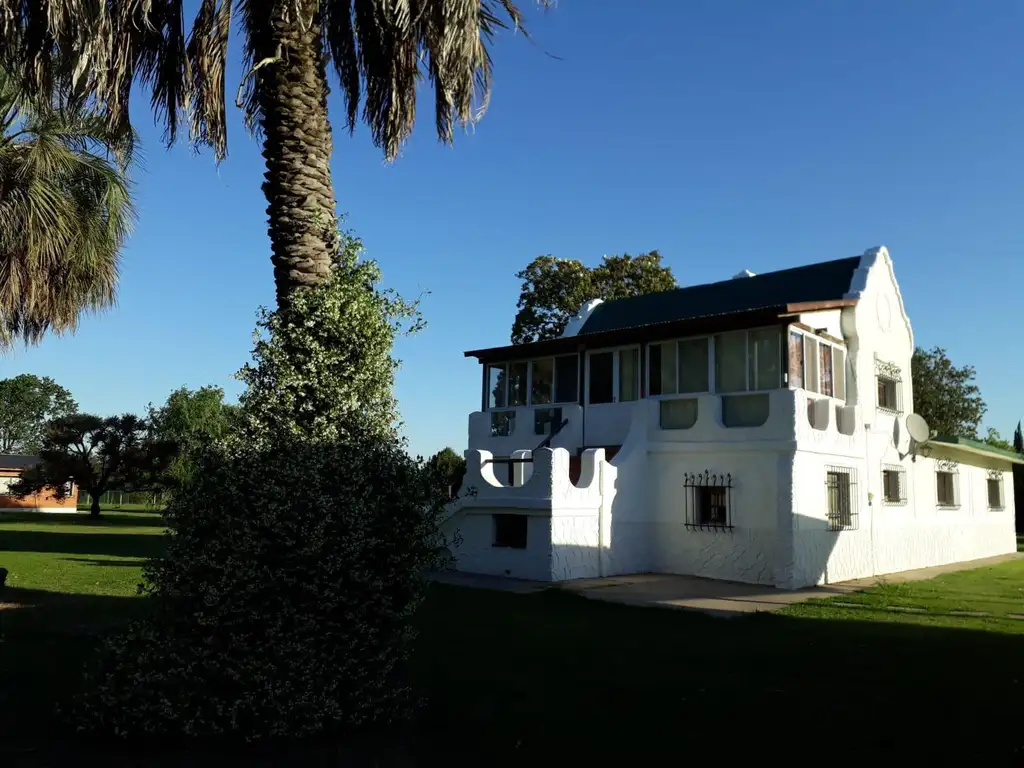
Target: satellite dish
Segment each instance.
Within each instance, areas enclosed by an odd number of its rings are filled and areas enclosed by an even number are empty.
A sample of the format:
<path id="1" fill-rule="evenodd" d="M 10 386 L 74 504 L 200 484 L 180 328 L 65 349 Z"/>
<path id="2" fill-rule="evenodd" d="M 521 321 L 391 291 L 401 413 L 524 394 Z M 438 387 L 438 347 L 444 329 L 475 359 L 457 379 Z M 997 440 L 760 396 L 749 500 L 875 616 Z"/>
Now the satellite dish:
<path id="1" fill-rule="evenodd" d="M 913 441 L 920 444 L 928 441 L 930 434 L 930 429 L 928 424 L 924 418 L 916 413 L 911 413 L 906 418 L 906 428 Z"/>

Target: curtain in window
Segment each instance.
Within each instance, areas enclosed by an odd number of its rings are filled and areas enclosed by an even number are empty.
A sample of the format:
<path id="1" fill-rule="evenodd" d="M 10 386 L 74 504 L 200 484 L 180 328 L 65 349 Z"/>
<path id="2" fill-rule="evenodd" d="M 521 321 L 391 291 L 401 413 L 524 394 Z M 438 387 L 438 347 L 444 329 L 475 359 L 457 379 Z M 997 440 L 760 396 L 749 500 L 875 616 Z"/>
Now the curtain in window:
<path id="1" fill-rule="evenodd" d="M 805 336 L 804 339 L 805 346 L 804 350 L 805 370 L 805 378 L 804 387 L 807 391 L 814 392 L 820 392 L 820 370 L 819 345 L 817 340 L 809 336 Z"/>
<path id="2" fill-rule="evenodd" d="M 715 335 L 715 369 L 716 391 L 721 393 L 747 391 L 747 335 L 745 331 Z"/>
<path id="3" fill-rule="evenodd" d="M 706 392 L 710 390 L 709 377 L 708 345 L 710 341 L 706 338 L 679 341 L 677 347 L 679 366 L 679 393 L 697 393 Z"/>
<path id="4" fill-rule="evenodd" d="M 834 396 L 839 399 L 845 401 L 846 397 L 845 386 L 845 350 L 836 346 L 833 350 L 834 369 L 833 373 L 834 385 Z"/>
<path id="5" fill-rule="evenodd" d="M 819 393 L 824 395 L 833 396 L 833 370 L 832 347 L 826 344 L 820 344 L 820 359 L 821 363 L 820 368 L 821 373 Z"/>
<path id="6" fill-rule="evenodd" d="M 639 349 L 624 349 L 619 351 L 619 402 L 634 401 L 639 398 Z"/>
<path id="7" fill-rule="evenodd" d="M 804 384 L 804 360 L 803 335 L 795 332 L 790 332 L 789 337 L 789 384 L 791 388 L 803 388 Z"/>

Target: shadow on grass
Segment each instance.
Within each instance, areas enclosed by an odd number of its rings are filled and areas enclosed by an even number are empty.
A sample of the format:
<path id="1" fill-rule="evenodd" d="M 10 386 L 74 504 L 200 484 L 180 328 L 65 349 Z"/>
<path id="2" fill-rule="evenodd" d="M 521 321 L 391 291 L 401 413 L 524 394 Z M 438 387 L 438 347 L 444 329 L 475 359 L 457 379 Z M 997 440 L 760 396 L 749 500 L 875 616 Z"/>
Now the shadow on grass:
<path id="1" fill-rule="evenodd" d="M 96 558 L 88 558 L 68 557 L 63 559 L 64 561 L 84 563 L 96 566 L 102 566 L 125 567 L 137 568 L 141 565 L 138 560 L 119 560 Z"/>
<path id="2" fill-rule="evenodd" d="M 0 528 L 0 549 L 10 551 L 33 552 L 45 552 L 65 554 L 99 555 L 148 558 L 162 554 L 166 546 L 163 536 L 147 534 L 113 533 L 91 533 L 87 535 L 56 530 L 36 531 L 11 530 Z"/>
<path id="3" fill-rule="evenodd" d="M 96 528 L 139 527 L 148 527 L 163 528 L 166 524 L 160 512 L 104 512 L 100 518 L 93 518 L 87 512 L 65 513 L 16 512 L 0 512 L 0 524 L 7 522 L 25 522 L 44 526 L 63 527 L 92 527 Z"/>
<path id="4" fill-rule="evenodd" d="M 762 614 L 726 620 L 691 612 L 621 606 L 552 590 L 526 596 L 435 585 L 417 619 L 420 632 L 411 668 L 413 685 L 429 700 L 409 732 L 368 753 L 385 765 L 546 765 L 559 753 L 594 764 L 647 764 L 666 755 L 711 747 L 742 755 L 793 757 L 794 749 L 831 748 L 848 757 L 968 757 L 1011 765 L 1024 748 L 1018 707 L 1005 703 L 1020 701 L 1024 652 L 1021 636 L 870 621 L 804 619 Z M 19 701 L 14 722 L 34 731 L 8 731 L 7 749 L 36 746 L 39 766 L 101 761 L 106 765 L 370 765 L 357 759 L 342 761 L 338 745 L 311 745 L 255 752 L 231 748 L 224 752 L 100 753 L 52 729 L 52 703 L 66 698 L 97 638 L 74 631 L 66 612 L 97 616 L 94 626 L 112 627 L 146 605 L 145 599 L 74 596 L 66 600 L 10 591 L 43 601 L 53 623 L 32 627 L 26 613 L 6 638 L 3 685 L 13 669 L 16 690 L 4 690 L 6 701 Z"/>

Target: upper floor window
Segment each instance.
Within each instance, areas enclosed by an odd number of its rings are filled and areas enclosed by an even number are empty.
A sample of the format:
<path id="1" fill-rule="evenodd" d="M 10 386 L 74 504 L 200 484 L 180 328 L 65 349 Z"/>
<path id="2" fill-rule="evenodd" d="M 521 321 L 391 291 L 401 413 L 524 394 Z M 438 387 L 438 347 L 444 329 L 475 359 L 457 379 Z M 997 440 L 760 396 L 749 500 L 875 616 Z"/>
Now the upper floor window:
<path id="1" fill-rule="evenodd" d="M 902 380 L 900 368 L 892 363 L 876 360 L 877 402 L 878 409 L 902 414 Z"/>
<path id="2" fill-rule="evenodd" d="M 719 334 L 714 337 L 715 349 L 715 392 L 724 393 L 775 389 L 782 386 L 782 365 L 781 332 L 777 327 Z"/>
<path id="3" fill-rule="evenodd" d="M 487 369 L 488 409 L 557 403 L 578 402 L 579 364 L 577 354 L 557 357 L 490 365 Z"/>
<path id="4" fill-rule="evenodd" d="M 651 344 L 648 349 L 648 392 L 651 396 L 710 392 L 709 338 L 695 338 L 674 342 Z"/>
<path id="5" fill-rule="evenodd" d="M 846 349 L 841 344 L 792 329 L 789 335 L 789 382 L 791 387 L 804 389 L 808 391 L 839 399 L 845 401 L 845 386 L 846 372 L 845 367 Z"/>
<path id="6" fill-rule="evenodd" d="M 630 347 L 621 349 L 593 352 L 588 355 L 588 403 L 595 404 L 635 401 L 639 399 L 640 381 L 639 347 Z"/>

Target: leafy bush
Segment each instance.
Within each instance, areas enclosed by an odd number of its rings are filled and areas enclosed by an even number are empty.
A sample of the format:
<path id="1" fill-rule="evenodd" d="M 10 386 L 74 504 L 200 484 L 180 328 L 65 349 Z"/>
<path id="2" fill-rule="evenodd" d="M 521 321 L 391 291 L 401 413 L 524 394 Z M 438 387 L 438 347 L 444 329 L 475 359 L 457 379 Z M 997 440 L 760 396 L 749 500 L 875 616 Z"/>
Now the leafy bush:
<path id="1" fill-rule="evenodd" d="M 412 641 L 411 618 L 423 595 L 423 571 L 437 565 L 445 553 L 437 530 L 445 501 L 432 470 L 408 456 L 397 434 L 392 383 L 396 363 L 390 356 L 392 339 L 415 309 L 374 288 L 380 275 L 372 264 L 357 262 L 358 241 L 347 239 L 331 282 L 298 294 L 285 310 L 262 315 L 253 362 L 240 375 L 248 384 L 235 433 L 206 449 L 193 482 L 173 498 L 168 510 L 168 555 L 146 567 L 153 614 L 107 645 L 90 678 L 77 712 L 80 729 L 123 736 L 291 738 L 392 720 L 403 715 L 410 701 L 402 672 Z"/>

